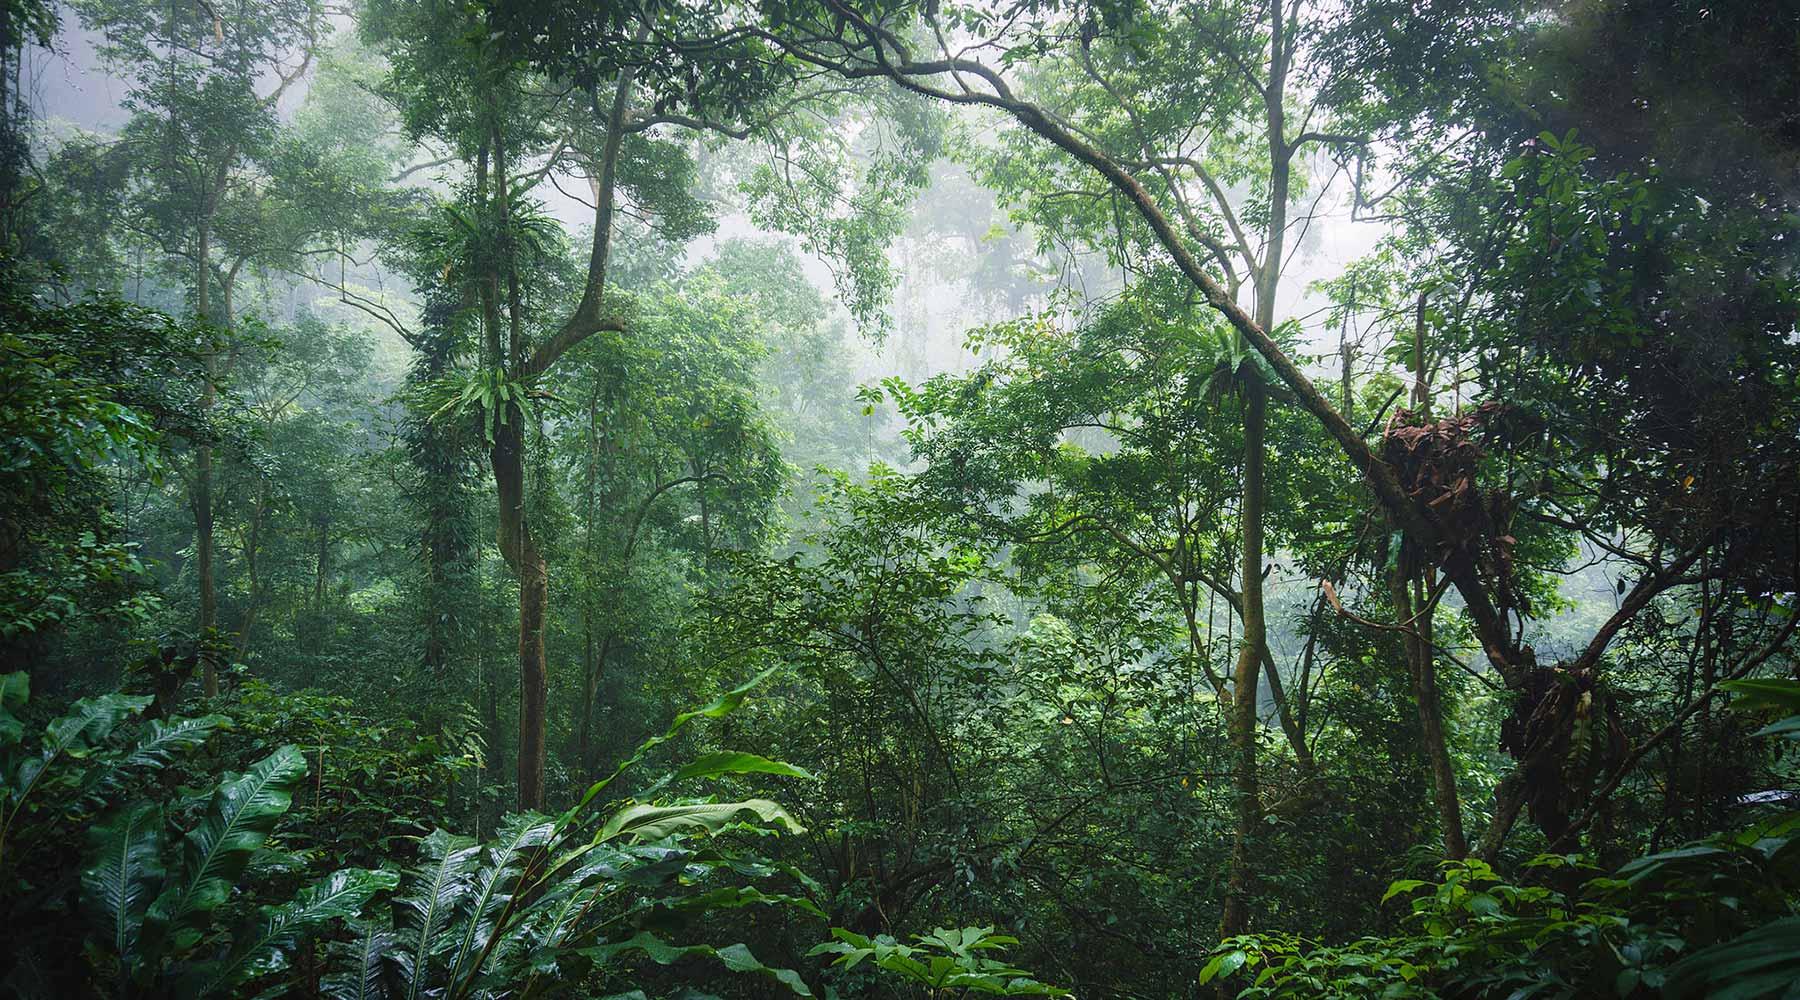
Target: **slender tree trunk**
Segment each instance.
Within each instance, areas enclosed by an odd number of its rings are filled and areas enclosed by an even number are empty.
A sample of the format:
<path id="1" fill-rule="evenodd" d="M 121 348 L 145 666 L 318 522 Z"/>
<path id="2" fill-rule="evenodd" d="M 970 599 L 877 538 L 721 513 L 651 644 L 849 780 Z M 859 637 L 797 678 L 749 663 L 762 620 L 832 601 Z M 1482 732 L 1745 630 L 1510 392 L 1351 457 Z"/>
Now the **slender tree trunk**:
<path id="1" fill-rule="evenodd" d="M 203 641 L 216 628 L 217 620 L 214 565 L 214 521 L 212 508 L 213 452 L 210 442 L 203 439 L 196 452 L 192 500 L 196 528 L 195 542 L 199 608 L 198 630 Z M 210 277 L 211 226 L 203 222 L 198 233 L 198 264 L 196 284 L 196 315 L 203 322 L 210 322 Z M 203 392 L 201 404 L 203 414 L 210 412 L 216 401 L 216 362 L 210 346 L 205 351 Z M 213 656 L 203 657 L 203 690 L 208 698 L 219 695 L 218 671 Z"/>
<path id="2" fill-rule="evenodd" d="M 1266 422 L 1266 389 L 1253 379 L 1244 386 L 1244 476 L 1242 498 L 1242 636 L 1235 667 L 1229 733 L 1232 751 L 1236 808 L 1236 826 L 1220 926 L 1223 938 L 1243 933 L 1248 927 L 1248 897 L 1252 888 L 1253 839 L 1262 820 L 1257 771 L 1258 684 L 1266 640 L 1262 579 L 1264 480 L 1264 433 Z"/>
<path id="3" fill-rule="evenodd" d="M 1241 516 L 1241 592 L 1243 635 L 1235 670 L 1230 735 L 1233 750 L 1236 821 L 1228 880 L 1220 920 L 1221 936 L 1234 936 L 1248 929 L 1254 843 L 1263 818 L 1257 774 L 1258 680 L 1267 651 L 1263 572 L 1267 399 L 1267 390 L 1254 370 L 1244 384 L 1244 448 Z M 1291 45 L 1284 31 L 1284 4 L 1276 3 L 1270 7 L 1269 76 L 1263 95 L 1270 171 L 1268 228 L 1255 283 L 1255 322 L 1264 330 L 1273 329 L 1277 293 L 1283 262 L 1291 151 L 1285 141 L 1285 77 Z"/>
<path id="4" fill-rule="evenodd" d="M 327 583 L 329 572 L 330 540 L 330 521 L 328 517 L 320 522 L 319 537 L 317 550 L 314 595 L 315 610 L 323 610 L 328 589 Z"/>
<path id="5" fill-rule="evenodd" d="M 519 740 L 517 751 L 518 802 L 521 809 L 542 809 L 544 801 L 545 731 L 547 716 L 547 675 L 545 665 L 544 629 L 548 598 L 547 566 L 531 535 L 524 508 L 524 415 L 513 406 L 497 424 L 490 455 L 499 498 L 499 545 L 508 565 L 519 581 L 519 617 L 518 643 L 520 674 Z"/>
<path id="6" fill-rule="evenodd" d="M 592 769 L 596 763 L 592 724 L 597 706 L 599 688 L 604 679 L 614 635 L 610 633 L 602 638 L 585 678 L 584 693 L 576 759 L 584 770 Z"/>
<path id="7" fill-rule="evenodd" d="M 1412 627 L 1402 638 L 1407 650 L 1412 687 L 1420 723 L 1421 740 L 1431 771 L 1446 859 L 1462 859 L 1469 850 L 1462 825 L 1455 770 L 1447 748 L 1436 674 L 1434 610 L 1428 603 L 1435 584 L 1435 574 L 1429 566 L 1412 567 L 1417 561 L 1398 558 L 1391 583 L 1398 620 Z M 1412 395 L 1414 407 L 1423 418 L 1431 415 L 1432 397 L 1426 348 L 1426 293 L 1419 294 L 1413 344 L 1414 380 Z"/>
<path id="8" fill-rule="evenodd" d="M 260 613 L 262 593 L 262 587 L 259 570 L 260 536 L 267 509 L 267 488 L 259 485 L 244 545 L 244 558 L 248 584 L 248 590 L 245 610 L 241 620 L 235 651 L 235 661 L 242 662 L 246 659 L 252 633 Z"/>
<path id="9" fill-rule="evenodd" d="M 1429 587 L 1419 586 L 1422 581 L 1406 569 L 1403 561 L 1390 575 L 1390 593 L 1397 620 L 1412 629 L 1401 636 L 1420 727 L 1421 743 L 1432 775 L 1434 796 L 1447 859 L 1461 859 L 1467 855 L 1468 848 L 1462 825 L 1454 766 L 1447 749 L 1435 668 L 1433 610 L 1426 608 L 1424 602 L 1429 599 Z"/>

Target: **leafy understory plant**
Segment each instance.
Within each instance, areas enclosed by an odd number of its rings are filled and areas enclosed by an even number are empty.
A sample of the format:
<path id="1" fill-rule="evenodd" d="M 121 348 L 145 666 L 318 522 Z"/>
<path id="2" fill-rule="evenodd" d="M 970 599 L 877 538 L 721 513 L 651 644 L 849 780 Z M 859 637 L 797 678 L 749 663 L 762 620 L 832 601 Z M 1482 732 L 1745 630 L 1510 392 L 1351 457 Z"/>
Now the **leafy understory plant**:
<path id="1" fill-rule="evenodd" d="M 1556 869 L 1586 868 L 1578 888 L 1566 893 L 1541 885 L 1511 885 L 1481 860 L 1444 861 L 1440 880 L 1403 879 L 1392 883 L 1382 901 L 1406 900 L 1412 932 L 1333 945 L 1285 933 L 1246 935 L 1222 940 L 1199 975 L 1200 984 L 1249 978 L 1236 995 L 1242 1000 L 1364 998 L 1433 1000 L 1447 996 L 1502 1000 L 1660 997 L 1669 1000 L 1782 1000 L 1795 996 L 1800 972 L 1800 814 L 1791 811 L 1672 850 L 1640 857 L 1606 875 L 1576 856 L 1543 855 L 1526 865 L 1528 876 Z M 1793 739 L 1800 730 L 1800 681 L 1773 679 L 1721 684 L 1740 696 L 1739 708 L 1782 716 L 1757 735 Z"/>
<path id="2" fill-rule="evenodd" d="M 0 843 L 12 843 L 25 831 L 23 850 L 46 852 L 52 865 L 68 840 L 85 841 L 78 879 L 70 888 L 83 925 L 87 988 L 99 994 L 201 996 L 230 995 L 243 985 L 281 971 L 301 944 L 333 921 L 354 917 L 376 892 L 395 884 L 392 874 L 357 870 L 335 871 L 286 902 L 261 908 L 228 933 L 217 924 L 255 855 L 264 848 L 308 768 L 294 746 L 281 746 L 241 775 L 228 774 L 197 800 L 201 820 L 173 844 L 171 808 L 151 800 L 118 801 L 132 778 L 168 767 L 179 755 L 197 749 L 231 720 L 219 715 L 149 719 L 136 728 L 134 741 L 117 739 L 156 699 L 113 692 L 80 700 L 45 727 L 41 740 L 28 747 L 17 715 L 31 695 L 26 674 L 0 676 Z M 16 964 L 10 986 L 26 993 L 19 970 L 53 956 L 37 954 L 34 921 L 15 934 Z M 44 891 L 58 893 L 61 883 L 52 872 Z M 86 838 L 68 836 L 85 823 Z"/>
<path id="3" fill-rule="evenodd" d="M 808 955 L 836 954 L 833 965 L 849 970 L 868 960 L 874 966 L 904 981 L 923 987 L 934 996 L 961 996 L 973 993 L 990 995 L 1067 997 L 1069 991 L 1033 979 L 1029 973 L 998 958 L 997 953 L 1018 942 L 1016 938 L 996 933 L 993 927 L 938 928 L 927 934 L 914 936 L 912 944 L 904 944 L 885 934 L 871 938 L 844 928 L 832 928 L 833 940 L 816 945 Z"/>
<path id="4" fill-rule="evenodd" d="M 677 944 L 664 937 L 668 930 L 709 911 L 757 905 L 784 906 L 823 916 L 811 899 L 731 883 L 738 875 L 799 874 L 738 851 L 716 835 L 737 830 L 762 835 L 803 830 L 783 807 L 767 799 L 628 802 L 609 814 L 595 815 L 594 804 L 613 782 L 694 720 L 719 717 L 736 709 L 766 673 L 695 711 L 683 713 L 559 817 L 523 812 L 504 819 L 495 838 L 483 844 L 441 829 L 422 839 L 419 863 L 402 875 L 387 913 L 352 922 L 353 939 L 329 946 L 323 992 L 333 998 L 443 998 L 536 997 L 571 992 L 595 972 L 637 955 L 661 964 L 697 957 L 717 960 L 728 971 L 759 974 L 799 997 L 813 995 L 798 973 L 765 965 L 744 945 Z M 729 751 L 706 755 L 650 785 L 652 792 L 682 780 L 755 773 L 810 777 L 806 771 L 753 754 Z"/>

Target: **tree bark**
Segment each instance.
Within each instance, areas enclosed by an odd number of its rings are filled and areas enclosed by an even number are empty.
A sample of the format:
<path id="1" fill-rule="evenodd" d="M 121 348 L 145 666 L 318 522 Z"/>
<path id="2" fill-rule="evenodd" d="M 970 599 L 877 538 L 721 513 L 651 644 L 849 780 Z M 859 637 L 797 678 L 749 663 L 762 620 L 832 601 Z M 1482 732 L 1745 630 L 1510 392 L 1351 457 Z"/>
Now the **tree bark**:
<path id="1" fill-rule="evenodd" d="M 1430 602 L 1437 574 L 1421 560 L 1396 559 L 1392 582 L 1397 620 L 1412 627 L 1402 637 L 1407 650 L 1413 694 L 1420 723 L 1421 740 L 1430 766 L 1446 858 L 1460 860 L 1469 853 L 1462 824 L 1454 767 L 1447 749 L 1436 674 L 1434 631 L 1435 609 Z M 1426 342 L 1427 292 L 1419 293 L 1414 327 L 1412 404 L 1419 414 L 1428 418 L 1433 407 Z"/>
<path id="2" fill-rule="evenodd" d="M 1248 925 L 1248 896 L 1251 890 L 1253 841 L 1262 819 L 1257 772 L 1258 684 L 1266 641 L 1262 580 L 1264 481 L 1264 433 L 1266 422 L 1266 389 L 1253 378 L 1244 387 L 1244 474 L 1242 508 L 1243 635 L 1235 667 L 1230 724 L 1237 822 L 1220 925 L 1222 938 L 1244 933 Z"/>
<path id="3" fill-rule="evenodd" d="M 517 752 L 518 805 L 522 809 L 543 809 L 544 800 L 545 734 L 547 706 L 547 676 L 545 664 L 544 631 L 548 597 L 547 563 L 533 540 L 524 507 L 524 414 L 511 405 L 497 423 L 490 454 L 499 500 L 499 549 L 518 581 L 520 616 L 518 634 L 520 678 L 519 741 Z"/>
<path id="4" fill-rule="evenodd" d="M 1445 858 L 1459 860 L 1467 856 L 1468 848 L 1463 828 L 1454 766 L 1447 749 L 1435 668 L 1434 609 L 1426 606 L 1431 588 L 1418 584 L 1429 583 L 1429 572 L 1422 578 L 1397 567 L 1390 575 L 1390 591 L 1397 620 L 1410 628 L 1401 637 L 1419 722 L 1422 748 L 1432 775 L 1435 806 L 1438 812 Z M 1415 601 L 1414 587 L 1420 591 Z"/>
<path id="5" fill-rule="evenodd" d="M 317 553 L 314 592 L 315 610 L 323 610 L 328 587 L 330 544 L 330 520 L 327 518 L 322 520 L 319 526 L 319 537 Z"/>
<path id="6" fill-rule="evenodd" d="M 217 611 L 213 560 L 214 540 L 214 521 L 212 507 L 213 456 L 211 443 L 203 438 L 196 450 L 192 503 L 195 520 L 195 544 L 199 603 L 198 630 L 203 643 L 217 626 Z M 204 323 L 210 321 L 210 273 L 211 227 L 208 221 L 200 226 L 197 243 L 199 262 L 196 281 L 196 315 Z M 216 362 L 210 346 L 204 356 L 204 382 L 201 406 L 203 413 L 209 413 L 216 401 Z M 220 690 L 217 666 L 213 657 L 203 657 L 203 691 L 208 698 L 216 697 Z"/>

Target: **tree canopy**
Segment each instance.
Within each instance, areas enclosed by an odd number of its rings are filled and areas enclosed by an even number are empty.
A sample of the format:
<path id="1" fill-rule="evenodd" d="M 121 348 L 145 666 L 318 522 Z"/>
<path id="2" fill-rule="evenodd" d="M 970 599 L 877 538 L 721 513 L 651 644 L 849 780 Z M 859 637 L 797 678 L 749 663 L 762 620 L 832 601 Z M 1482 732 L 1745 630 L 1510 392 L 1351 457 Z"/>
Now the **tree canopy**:
<path id="1" fill-rule="evenodd" d="M 11 928 L 0 994 L 32 996 L 671 997 L 1783 998 L 1800 989 L 1800 19 L 1783 4 L 1346 0 L 619 0 L 0 1 L 0 877 Z"/>

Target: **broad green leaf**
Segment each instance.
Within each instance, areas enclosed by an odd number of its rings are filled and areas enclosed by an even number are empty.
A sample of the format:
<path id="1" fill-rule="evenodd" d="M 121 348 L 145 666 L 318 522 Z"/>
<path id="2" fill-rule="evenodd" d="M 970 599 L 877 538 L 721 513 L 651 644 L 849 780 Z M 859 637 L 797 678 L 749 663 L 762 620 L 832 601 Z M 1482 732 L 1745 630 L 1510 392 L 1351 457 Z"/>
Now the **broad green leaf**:
<path id="1" fill-rule="evenodd" d="M 53 721 L 46 727 L 44 744 L 39 754 L 22 762 L 15 783 L 15 802 L 25 799 L 56 760 L 64 755 L 81 756 L 105 739 L 123 719 L 143 710 L 153 699 L 148 696 L 127 696 L 114 693 L 77 700 L 68 714 Z"/>
<path id="2" fill-rule="evenodd" d="M 443 932 L 452 922 L 459 908 L 472 890 L 474 873 L 483 848 L 470 838 L 451 834 L 439 828 L 421 841 L 427 864 L 415 872 L 409 892 L 397 898 L 409 947 L 395 952 L 410 1000 L 425 991 L 436 957 L 454 947 L 455 941 Z"/>
<path id="3" fill-rule="evenodd" d="M 1800 740 L 1800 715 L 1794 715 L 1783 719 L 1762 728 L 1750 735 L 1754 737 L 1782 735 L 1791 740 Z"/>
<path id="4" fill-rule="evenodd" d="M 220 995 L 245 982 L 287 969 L 292 952 L 330 921 L 355 919 L 376 893 L 393 888 L 399 880 L 395 872 L 345 868 L 329 874 L 285 904 L 261 907 L 256 921 L 235 933 L 233 949 L 222 959 L 199 966 L 185 978 L 183 993 L 192 996 Z"/>
<path id="5" fill-rule="evenodd" d="M 778 825 L 790 833 L 801 833 L 805 830 L 785 809 L 770 800 L 752 799 L 730 803 L 706 803 L 663 806 L 644 804 L 629 807 L 616 814 L 602 829 L 597 839 L 602 842 L 628 835 L 644 840 L 657 840 L 686 830 L 700 830 L 711 833 L 733 822 L 743 813 L 753 814 L 764 822 Z"/>
<path id="6" fill-rule="evenodd" d="M 486 948 L 490 936 L 505 930 L 496 926 L 500 913 L 509 903 L 527 851 L 548 844 L 556 828 L 548 817 L 534 813 L 508 815 L 502 822 L 499 835 L 492 845 L 484 849 L 484 858 L 476 874 L 474 903 L 457 953 L 451 961 L 449 983 L 454 984 L 480 971 L 470 966 Z"/>
<path id="7" fill-rule="evenodd" d="M 692 720 L 703 718 L 718 718 L 733 712 L 744 703 L 749 693 L 775 673 L 777 668 L 772 668 L 758 674 L 743 684 L 724 693 L 704 707 L 677 715 L 666 731 L 645 741 L 607 777 L 592 784 L 577 803 L 558 819 L 558 827 L 570 822 L 590 804 L 611 783 L 642 760 L 650 751 L 671 739 Z"/>
<path id="8" fill-rule="evenodd" d="M 1381 902 L 1385 903 L 1397 895 L 1410 892 L 1426 884 L 1423 880 L 1413 879 L 1400 879 L 1391 883 L 1381 898 Z"/>
<path id="9" fill-rule="evenodd" d="M 168 887 L 152 906 L 148 921 L 160 931 L 173 934 L 176 949 L 183 949 L 199 936 L 199 929 L 209 919 L 211 912 L 226 901 L 255 851 L 262 846 L 290 805 L 292 790 L 306 774 L 307 766 L 302 753 L 290 744 L 277 749 L 241 776 L 229 775 L 214 792 L 205 819 L 183 840 L 183 868 L 179 879 Z"/>
<path id="10" fill-rule="evenodd" d="M 70 713 L 49 723 L 46 729 L 46 751 L 54 750 L 73 754 L 93 747 L 103 741 L 122 720 L 141 711 L 153 701 L 152 696 L 132 696 L 110 693 L 78 700 L 71 708 Z"/>
<path id="11" fill-rule="evenodd" d="M 153 719 L 148 725 L 148 731 L 130 753 L 91 774 L 84 782 L 84 795 L 88 801 L 103 804 L 132 772 L 147 769 L 159 769 L 168 765 L 177 753 L 191 751 L 203 745 L 217 729 L 230 726 L 230 720 L 220 714 L 194 718 L 174 718 L 166 721 Z"/>
<path id="12" fill-rule="evenodd" d="M 8 746 L 18 742 L 23 737 L 23 723 L 13 714 L 25 705 L 29 697 L 29 675 L 22 671 L 0 675 L 0 746 Z"/>
<path id="13" fill-rule="evenodd" d="M 746 945 L 739 943 L 720 948 L 704 945 L 676 946 L 646 931 L 624 940 L 582 949 L 581 954 L 603 965 L 624 953 L 640 952 L 659 964 L 669 965 L 685 957 L 715 957 L 731 971 L 759 973 L 777 981 L 799 996 L 809 997 L 813 995 L 806 983 L 792 970 L 766 966 L 757 959 Z"/>
<path id="14" fill-rule="evenodd" d="M 678 769 L 674 775 L 674 781 L 730 774 L 765 773 L 811 779 L 817 778 L 812 773 L 793 765 L 751 753 L 736 751 L 719 751 L 702 756 Z"/>
<path id="15" fill-rule="evenodd" d="M 1738 695 L 1738 704 L 1750 707 L 1774 707 L 1792 713 L 1800 713 L 1800 681 L 1788 679 L 1760 678 L 1723 681 L 1718 684 L 1719 688 Z"/>
<path id="16" fill-rule="evenodd" d="M 382 924 L 370 920 L 352 926 L 356 936 L 348 944 L 333 948 L 331 952 L 338 959 L 333 965 L 338 971 L 321 979 L 321 993 L 332 1000 L 384 1000 L 388 995 L 384 985 L 383 960 L 394 947 L 397 937 Z"/>
<path id="17" fill-rule="evenodd" d="M 89 830 L 89 864 L 81 876 L 81 906 L 96 931 L 95 938 L 128 968 L 134 964 L 145 915 L 166 873 L 162 859 L 164 823 L 161 809 L 153 803 L 141 802 Z"/>

